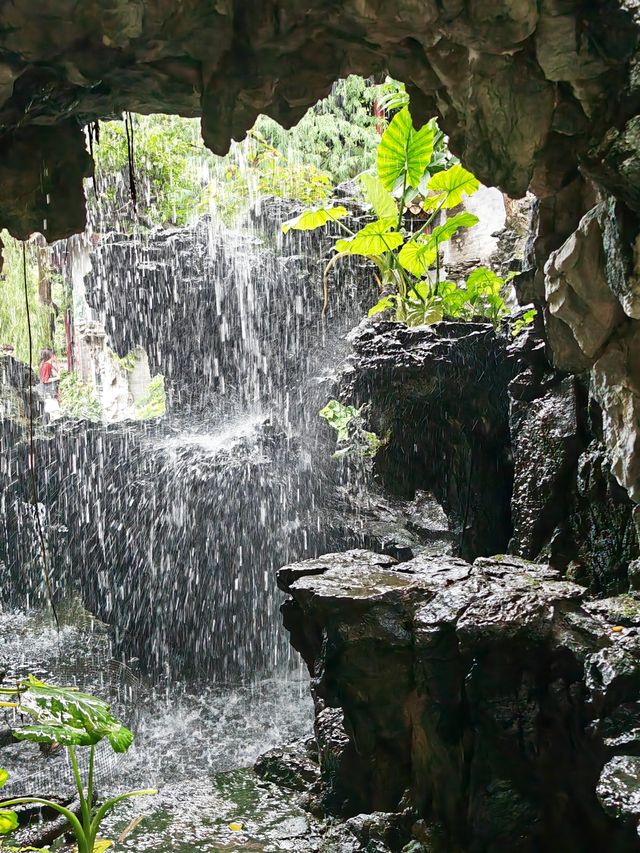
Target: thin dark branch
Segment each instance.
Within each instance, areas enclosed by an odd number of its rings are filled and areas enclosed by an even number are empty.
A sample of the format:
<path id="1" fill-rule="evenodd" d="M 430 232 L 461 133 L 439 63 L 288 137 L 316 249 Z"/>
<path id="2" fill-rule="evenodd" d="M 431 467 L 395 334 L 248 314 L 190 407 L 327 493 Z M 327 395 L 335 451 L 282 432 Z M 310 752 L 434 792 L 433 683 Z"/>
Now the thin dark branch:
<path id="1" fill-rule="evenodd" d="M 58 631 L 61 629 L 54 601 L 52 584 L 49 569 L 47 550 L 43 527 L 39 509 L 34 430 L 34 416 L 33 383 L 30 377 L 28 382 L 29 408 L 29 452 L 30 460 L 29 464 L 33 506 L 43 566 L 43 573 L 50 605 Z M 33 356 L 33 343 L 27 273 L 26 242 L 23 242 L 23 270 L 24 290 L 28 336 L 29 362 L 29 370 L 32 370 Z"/>

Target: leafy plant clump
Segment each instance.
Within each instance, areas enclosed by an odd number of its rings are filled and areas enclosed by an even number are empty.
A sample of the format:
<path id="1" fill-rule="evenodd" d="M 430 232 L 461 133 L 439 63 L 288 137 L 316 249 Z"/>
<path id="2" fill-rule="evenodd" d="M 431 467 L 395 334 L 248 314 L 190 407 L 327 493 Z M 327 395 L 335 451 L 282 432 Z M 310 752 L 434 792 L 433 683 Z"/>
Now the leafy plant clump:
<path id="1" fill-rule="evenodd" d="M 97 421 L 102 419 L 102 407 L 95 395 L 95 391 L 91 385 L 85 384 L 75 372 L 62 371 L 59 383 L 59 394 L 61 410 L 68 416 L 79 419 Z"/>
<path id="2" fill-rule="evenodd" d="M 524 312 L 522 316 L 515 320 L 511 329 L 511 333 L 514 338 L 531 325 L 532 325 L 537 314 L 537 310 L 534 308 L 530 308 Z"/>
<path id="3" fill-rule="evenodd" d="M 332 458 L 342 458 L 348 455 L 355 455 L 367 457 L 374 457 L 380 448 L 388 442 L 389 435 L 382 439 L 375 433 L 365 429 L 362 410 L 352 406 L 347 406 L 332 398 L 319 413 L 337 433 L 338 448 Z"/>
<path id="4" fill-rule="evenodd" d="M 408 106 L 403 106 L 390 123 L 378 145 L 376 171 L 360 175 L 360 183 L 365 199 L 377 218 L 355 233 L 343 222 L 349 212 L 342 206 L 315 207 L 282 224 L 282 230 L 314 230 L 333 220 L 347 235 L 335 242 L 333 255 L 325 270 L 325 310 L 328 298 L 328 273 L 341 258 L 354 255 L 368 258 L 377 268 L 376 280 L 382 296 L 369 313 L 375 314 L 388 309 L 393 310 L 396 319 L 414 325 L 435 323 L 447 316 L 457 318 L 485 318 L 497 325 L 507 309 L 501 294 L 506 281 L 485 267 L 474 271 L 462 285 L 442 278 L 441 247 L 459 232 L 478 223 L 478 217 L 467 211 L 456 211 L 465 198 L 476 192 L 480 185 L 475 177 L 445 153 L 444 138 L 433 119 L 416 131 Z M 417 199 L 424 218 L 416 230 L 410 231 L 405 225 L 405 209 L 416 206 Z"/>
<path id="5" fill-rule="evenodd" d="M 164 375 L 158 374 L 150 380 L 146 395 L 138 402 L 136 409 L 136 415 L 138 419 L 145 420 L 163 416 L 166 412 L 166 397 Z"/>
<path id="6" fill-rule="evenodd" d="M 47 685 L 30 676 L 26 680 L 19 682 L 15 688 L 1 688 L 0 692 L 12 700 L 0 703 L 3 707 L 13 708 L 32 717 L 34 723 L 17 728 L 13 733 L 17 739 L 50 746 L 59 745 L 67 750 L 74 777 L 80 805 L 80 818 L 67 808 L 58 803 L 37 797 L 19 797 L 3 801 L 0 813 L 0 833 L 6 834 L 18 828 L 18 817 L 11 807 L 24 804 L 37 804 L 47 807 L 64 816 L 70 825 L 77 844 L 77 853 L 100 853 L 110 847 L 110 842 L 97 837 L 105 817 L 120 803 L 132 797 L 156 794 L 156 790 L 142 790 L 125 793 L 109 799 L 98 807 L 94 802 L 95 786 L 95 747 L 103 740 L 108 740 L 113 750 L 118 753 L 127 752 L 133 741 L 133 734 L 112 715 L 108 704 L 97 698 L 70 688 L 64 688 Z M 76 748 L 89 748 L 87 779 L 83 781 Z M 7 784 L 8 772 L 0 769 L 0 788 Z"/>

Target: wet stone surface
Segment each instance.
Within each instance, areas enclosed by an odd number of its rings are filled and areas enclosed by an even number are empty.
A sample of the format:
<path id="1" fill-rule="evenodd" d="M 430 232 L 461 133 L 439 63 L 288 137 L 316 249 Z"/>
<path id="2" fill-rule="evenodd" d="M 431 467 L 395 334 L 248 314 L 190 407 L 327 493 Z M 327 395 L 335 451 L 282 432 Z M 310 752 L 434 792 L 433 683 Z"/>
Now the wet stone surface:
<path id="1" fill-rule="evenodd" d="M 241 684 L 199 685 L 194 683 L 152 688 L 137 673 L 111 659 L 111 641 L 107 627 L 88 616 L 77 603 L 60 608 L 61 628 L 59 635 L 49 619 L 41 614 L 7 611 L 0 613 L 0 661 L 9 679 L 32 673 L 52 683 L 72 684 L 110 700 L 120 717 L 135 730 L 136 740 L 128 754 L 116 757 L 106 746 L 98 748 L 97 775 L 100 797 L 147 787 L 159 788 L 159 796 L 133 800 L 116 811 L 105 826 L 104 836 L 116 840 L 139 815 L 145 816 L 125 838 L 113 847 L 114 853 L 186 853 L 192 851 L 312 851 L 320 848 L 300 846 L 302 836 L 314 837 L 313 819 L 304 812 L 292 792 L 262 780 L 249 768 L 261 752 L 293 739 L 307 737 L 312 723 L 307 681 L 294 672 L 283 672 L 274 677 Z M 73 793 L 71 776 L 64 754 L 44 755 L 35 744 L 8 742 L 0 748 L 0 765 L 11 773 L 7 793 L 70 797 Z M 4 720 L 6 727 L 19 723 L 12 715 Z M 229 827 L 234 822 L 243 825 L 237 832 Z"/>
<path id="2" fill-rule="evenodd" d="M 285 622 L 311 673 L 325 810 L 353 821 L 358 814 L 380 811 L 404 814 L 407 808 L 415 819 L 442 826 L 445 850 L 469 853 L 535 853 L 559 850 L 568 853 L 614 849 L 625 853 L 640 850 L 637 776 L 640 687 L 640 601 L 630 594 L 590 603 L 586 588 L 564 580 L 551 567 L 511 556 L 478 559 L 472 564 L 451 556 L 420 556 L 399 564 L 369 552 L 351 551 L 285 567 L 278 578 L 291 597 L 284 608 Z"/>

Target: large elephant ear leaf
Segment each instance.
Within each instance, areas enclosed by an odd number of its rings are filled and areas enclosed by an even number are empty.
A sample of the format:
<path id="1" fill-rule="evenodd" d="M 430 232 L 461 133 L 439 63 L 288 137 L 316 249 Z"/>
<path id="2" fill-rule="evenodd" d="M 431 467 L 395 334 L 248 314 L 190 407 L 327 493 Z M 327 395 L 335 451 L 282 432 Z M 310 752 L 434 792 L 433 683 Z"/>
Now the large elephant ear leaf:
<path id="1" fill-rule="evenodd" d="M 434 122 L 429 122 L 418 131 L 414 129 L 411 114 L 406 106 L 393 119 L 383 135 L 378 146 L 377 169 L 380 179 L 387 190 L 392 191 L 399 178 L 405 178 L 408 185 L 417 188 L 432 157 L 435 132 Z"/>
<path id="2" fill-rule="evenodd" d="M 6 834 L 13 831 L 18 828 L 19 823 L 17 814 L 15 812 L 7 810 L 0 810 L 0 834 Z"/>
<path id="3" fill-rule="evenodd" d="M 435 262 L 437 255 L 437 249 L 428 242 L 426 242 L 414 239 L 406 242 L 399 254 L 398 259 L 402 267 L 416 277 L 421 278 L 425 276 L 430 268 Z"/>
<path id="4" fill-rule="evenodd" d="M 25 685 L 27 689 L 21 694 L 20 709 L 33 718 L 35 724 L 17 729 L 14 733 L 18 739 L 34 741 L 40 743 L 59 743 L 66 746 L 95 744 L 104 738 L 108 739 L 116 752 L 126 752 L 133 740 L 133 734 L 112 715 L 109 704 L 94 696 L 69 688 L 51 686 L 43 683 L 30 676 Z"/>
<path id="5" fill-rule="evenodd" d="M 344 218 L 349 214 L 347 210 L 343 205 L 329 208 L 312 208 L 304 211 L 300 214 L 285 222 L 281 226 L 282 232 L 286 234 L 291 230 L 309 231 L 314 230 L 325 225 L 330 221 L 335 221 Z"/>
<path id="6" fill-rule="evenodd" d="M 424 203 L 425 209 L 449 209 L 457 206 L 462 202 L 464 195 L 471 195 L 479 189 L 480 183 L 471 173 L 463 168 L 459 163 L 449 169 L 435 174 L 429 182 L 429 189 L 433 194 Z"/>
<path id="7" fill-rule="evenodd" d="M 359 179 L 361 184 L 366 201 L 370 204 L 379 220 L 398 216 L 398 212 L 396 202 L 394 198 L 377 175 L 366 173 L 361 175 Z"/>
<path id="8" fill-rule="evenodd" d="M 395 218 L 390 217 L 369 224 L 359 231 L 355 236 L 337 241 L 335 248 L 337 252 L 368 257 L 379 256 L 395 249 L 405 241 L 403 235 L 392 229 L 395 223 Z"/>
<path id="9" fill-rule="evenodd" d="M 470 228 L 479 223 L 479 218 L 473 214 L 466 211 L 464 211 L 449 217 L 444 224 L 434 227 L 430 235 L 430 242 L 439 245 L 452 239 L 461 228 Z"/>

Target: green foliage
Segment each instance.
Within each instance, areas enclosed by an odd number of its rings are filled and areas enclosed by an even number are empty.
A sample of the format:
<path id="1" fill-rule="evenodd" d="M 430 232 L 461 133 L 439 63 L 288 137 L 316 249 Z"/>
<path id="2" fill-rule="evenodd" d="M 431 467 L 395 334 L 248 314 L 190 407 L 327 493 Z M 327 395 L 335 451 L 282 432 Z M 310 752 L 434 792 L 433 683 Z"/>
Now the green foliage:
<path id="1" fill-rule="evenodd" d="M 295 127 L 287 131 L 267 116 L 260 116 L 244 141 L 233 145 L 225 158 L 215 157 L 201 142 L 199 120 L 161 115 L 133 116 L 133 148 L 139 222 L 149 226 L 158 224 L 181 225 L 211 209 L 226 222 L 231 223 L 255 200 L 270 195 L 298 200 L 305 204 L 321 204 L 329 198 L 334 184 L 355 176 L 373 164 L 378 137 L 373 106 L 377 89 L 361 78 L 354 76 L 337 82 L 330 94 L 307 113 Z M 89 187 L 90 207 L 101 227 L 132 225 L 135 220 L 129 185 L 129 155 L 124 121 L 101 122 L 99 142 L 95 144 L 97 194 Z"/>
<path id="2" fill-rule="evenodd" d="M 61 410 L 67 415 L 74 418 L 97 421 L 102 419 L 102 408 L 91 385 L 84 384 L 76 372 L 61 371 L 59 386 L 59 398 Z"/>
<path id="3" fill-rule="evenodd" d="M 152 378 L 148 388 L 147 393 L 143 399 L 137 403 L 136 410 L 137 419 L 145 420 L 162 416 L 166 413 L 166 397 L 164 377 L 162 374 L 158 374 Z"/>
<path id="4" fill-rule="evenodd" d="M 406 90 L 405 84 L 395 80 L 387 75 L 384 83 L 377 86 L 377 101 L 379 108 L 387 112 L 394 112 L 409 106 L 409 96 Z"/>
<path id="5" fill-rule="evenodd" d="M 347 406 L 332 398 L 319 413 L 320 417 L 324 418 L 327 422 L 337 433 L 337 439 L 339 442 L 348 440 L 349 436 L 349 426 L 353 419 L 358 417 L 360 413 L 358 409 L 352 406 Z"/>
<path id="6" fill-rule="evenodd" d="M 404 107 L 392 120 L 380 141 L 377 153 L 377 168 L 378 176 L 386 189 L 392 191 L 398 186 L 405 189 L 409 187 L 418 188 L 424 173 L 432 158 L 435 134 L 435 121 L 429 122 L 416 132 L 408 106 Z"/>
<path id="7" fill-rule="evenodd" d="M 40 804 L 64 816 L 70 825 L 77 843 L 77 853 L 92 853 L 107 849 L 109 843 L 96 838 L 103 820 L 120 802 L 132 797 L 158 793 L 153 790 L 129 792 L 109 799 L 99 807 L 94 806 L 95 778 L 95 747 L 101 740 L 108 740 L 115 752 L 126 752 L 133 741 L 133 734 L 112 715 L 108 704 L 97 698 L 70 688 L 53 687 L 30 676 L 26 680 L 18 682 L 15 688 L 1 688 L 0 692 L 13 700 L 1 703 L 3 707 L 13 708 L 31 716 L 34 722 L 16 729 L 13 734 L 17 739 L 52 745 L 59 744 L 67 748 L 80 804 L 80 818 L 59 803 L 36 797 L 20 797 L 5 801 L 0 816 L 0 833 L 5 834 L 14 830 L 18 824 L 17 817 L 10 807 L 23 804 Z M 76 752 L 76 747 L 90 747 L 87 783 L 82 778 Z M 4 770 L 0 772 L 0 787 L 6 783 L 8 775 Z"/>
<path id="8" fill-rule="evenodd" d="M 334 185 L 353 178 L 373 166 L 379 137 L 374 109 L 378 89 L 363 78 L 354 75 L 339 81 L 334 85 L 331 93 L 306 113 L 295 127 L 287 131 L 269 118 L 262 116 L 257 120 L 255 127 L 269 143 L 287 155 L 289 161 L 304 163 L 328 175 Z"/>
<path id="9" fill-rule="evenodd" d="M 201 199 L 203 183 L 199 173 L 204 162 L 213 157 L 205 148 L 200 139 L 199 120 L 166 115 L 138 116 L 133 117 L 133 149 L 139 213 L 153 224 L 183 225 L 192 217 Z M 96 169 L 97 196 L 89 189 L 89 204 L 98 208 L 101 219 L 106 219 L 107 226 L 133 220 L 134 214 L 129 185 L 129 159 L 125 125 L 123 121 L 101 122 L 99 142 L 93 147 Z M 115 214 L 115 224 L 110 221 L 111 214 Z"/>
<path id="10" fill-rule="evenodd" d="M 394 217 L 375 221 L 363 227 L 357 234 L 338 240 L 335 245 L 335 249 L 339 253 L 364 256 L 364 257 L 381 256 L 403 244 L 404 240 L 403 235 L 394 229 L 398 219 Z"/>
<path id="11" fill-rule="evenodd" d="M 320 227 L 332 217 L 347 236 L 337 240 L 334 246 L 335 253 L 325 269 L 325 309 L 327 302 L 327 277 L 333 265 L 343 256 L 354 255 L 369 258 L 378 268 L 376 279 L 384 294 L 369 312 L 370 316 L 385 311 L 393 311 L 396 319 L 411 325 L 433 324 L 446 317 L 489 319 L 496 327 L 507 310 L 501 293 L 507 281 L 483 266 L 473 272 L 464 284 L 440 280 L 440 249 L 462 229 L 473 227 L 479 222 L 478 217 L 466 211 L 446 215 L 448 211 L 456 208 L 479 188 L 479 181 L 457 162 L 449 165 L 441 150 L 436 151 L 436 142 L 442 137 L 434 119 L 418 130 L 414 126 L 409 107 L 405 105 L 396 114 L 381 138 L 378 148 L 376 174 L 368 173 L 359 177 L 365 199 L 377 218 L 355 233 L 342 222 L 322 211 L 307 211 L 281 227 L 284 232 L 293 227 L 306 231 Z M 408 233 L 403 226 L 405 204 L 419 195 L 426 218 L 415 233 Z"/>
<path id="12" fill-rule="evenodd" d="M 348 215 L 347 209 L 343 206 L 334 206 L 326 208 L 312 208 L 304 211 L 300 214 L 282 224 L 282 232 L 286 234 L 291 230 L 311 231 L 316 229 L 325 225 L 330 221 L 335 221 L 344 218 Z"/>
<path id="13" fill-rule="evenodd" d="M 512 337 L 516 337 L 518 335 L 533 323 L 538 311 L 534 308 L 527 309 L 522 316 L 514 321 L 511 331 Z"/>
<path id="14" fill-rule="evenodd" d="M 35 721 L 33 725 L 26 725 L 15 731 L 15 737 L 19 740 L 26 740 L 37 743 L 57 743 L 64 746 L 92 746 L 107 738 L 115 752 L 126 752 L 133 741 L 133 734 L 113 717 L 108 704 L 102 700 L 72 688 L 52 687 L 30 676 L 20 684 L 20 711 L 31 716 Z"/>
<path id="15" fill-rule="evenodd" d="M 437 173 L 429 180 L 428 187 L 432 194 L 425 200 L 424 207 L 430 210 L 444 210 L 454 208 L 461 204 L 465 195 L 469 196 L 476 192 L 480 186 L 479 181 L 459 164 L 455 164 L 451 168 Z"/>
<path id="16" fill-rule="evenodd" d="M 0 235 L 3 245 L 4 266 L 0 278 L 0 346 L 12 347 L 14 356 L 25 363 L 29 362 L 29 341 L 25 298 L 23 256 L 23 243 L 12 237 L 4 230 Z M 40 351 L 44 348 L 52 348 L 64 342 L 64 323 L 65 291 L 60 276 L 52 276 L 52 305 L 43 305 L 39 295 L 39 276 L 36 245 L 28 241 L 25 245 L 27 265 L 27 285 L 33 342 L 32 351 L 32 367 L 38 368 Z M 55 330 L 52 336 L 52 324 Z"/>
<path id="17" fill-rule="evenodd" d="M 388 436 L 381 440 L 375 433 L 365 429 L 361 410 L 351 406 L 346 406 L 332 398 L 319 413 L 337 433 L 338 450 L 333 454 L 334 458 L 341 458 L 348 455 L 355 455 L 369 457 L 375 456 L 378 451 L 388 440 Z"/>
<path id="18" fill-rule="evenodd" d="M 426 281 L 421 281 L 403 298 L 396 294 L 382 298 L 369 312 L 369 317 L 390 308 L 395 310 L 396 318 L 412 326 L 433 324 L 449 317 L 466 320 L 490 320 L 496 328 L 503 317 L 509 312 L 502 295 L 504 288 L 513 275 L 503 278 L 485 267 L 480 267 L 473 272 L 462 285 L 452 281 L 440 281 L 436 288 L 430 288 Z"/>
<path id="19" fill-rule="evenodd" d="M 382 181 L 376 174 L 369 173 L 365 173 L 359 176 L 359 181 L 365 198 L 379 219 L 385 219 L 391 217 L 397 217 L 398 213 L 396 201 L 391 193 L 387 190 Z"/>

